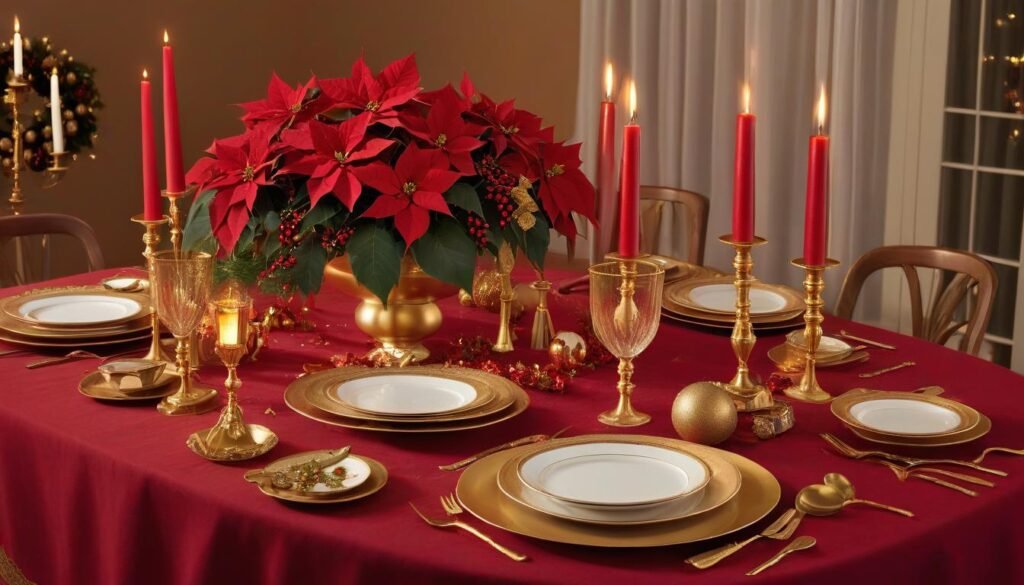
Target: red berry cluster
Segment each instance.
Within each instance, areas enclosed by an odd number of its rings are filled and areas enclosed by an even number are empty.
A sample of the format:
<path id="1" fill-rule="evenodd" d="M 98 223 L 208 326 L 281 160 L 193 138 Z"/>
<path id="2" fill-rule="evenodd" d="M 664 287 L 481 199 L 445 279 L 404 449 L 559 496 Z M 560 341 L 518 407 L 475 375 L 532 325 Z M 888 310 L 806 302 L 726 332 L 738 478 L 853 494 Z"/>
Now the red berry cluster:
<path id="1" fill-rule="evenodd" d="M 271 264 L 265 269 L 258 274 L 258 279 L 262 281 L 273 275 L 280 270 L 285 270 L 293 268 L 297 263 L 297 259 L 294 255 L 288 254 L 284 254 L 275 258 Z"/>
<path id="2" fill-rule="evenodd" d="M 485 249 L 488 243 L 487 232 L 490 226 L 484 219 L 475 213 L 469 212 L 467 219 L 468 233 L 474 240 L 478 249 L 481 250 Z"/>
<path id="3" fill-rule="evenodd" d="M 325 229 L 321 237 L 321 244 L 324 249 L 329 251 L 333 249 L 339 249 L 345 246 L 355 230 L 350 226 L 346 226 L 338 230 L 333 230 L 329 228 Z"/>
<path id="4" fill-rule="evenodd" d="M 478 174 L 484 179 L 486 190 L 485 199 L 495 202 L 500 215 L 499 227 L 504 228 L 508 222 L 513 211 L 514 207 L 510 194 L 511 189 L 517 185 L 516 178 L 499 165 L 492 156 L 485 156 L 477 165 Z"/>
<path id="5" fill-rule="evenodd" d="M 278 236 L 279 240 L 283 246 L 290 246 L 295 243 L 294 238 L 299 232 L 302 215 L 298 210 L 286 210 L 282 212 L 280 224 L 278 230 Z"/>

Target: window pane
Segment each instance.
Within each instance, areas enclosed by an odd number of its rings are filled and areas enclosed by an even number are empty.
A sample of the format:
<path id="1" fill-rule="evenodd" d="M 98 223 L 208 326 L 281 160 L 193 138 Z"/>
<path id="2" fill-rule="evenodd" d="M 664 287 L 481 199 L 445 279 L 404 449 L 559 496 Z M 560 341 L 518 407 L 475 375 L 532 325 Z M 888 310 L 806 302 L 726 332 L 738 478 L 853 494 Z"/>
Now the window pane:
<path id="1" fill-rule="evenodd" d="M 975 119 L 974 115 L 954 114 L 946 113 L 945 118 L 943 143 L 943 161 L 969 164 L 973 165 L 975 124 Z"/>
<path id="2" fill-rule="evenodd" d="M 1002 118 L 982 117 L 979 154 L 979 165 L 1001 168 L 1024 170 L 1024 120 L 1014 120 Z"/>
<path id="3" fill-rule="evenodd" d="M 998 284 L 996 294 L 996 298 L 988 331 L 993 334 L 1008 338 L 1013 338 L 1013 322 L 1015 309 L 1017 285 L 1017 268 L 999 264 L 992 264 L 998 276 Z"/>
<path id="4" fill-rule="evenodd" d="M 983 60 L 981 109 L 995 111 L 1024 113 L 1024 77 L 1021 72 L 1024 67 L 1024 0 L 989 0 L 985 23 L 985 46 Z"/>
<path id="5" fill-rule="evenodd" d="M 971 183 L 972 172 L 958 169 L 943 168 L 942 173 L 940 193 L 938 245 L 953 248 L 968 250 L 968 238 L 970 203 Z"/>
<path id="6" fill-rule="evenodd" d="M 1011 366 L 1012 350 L 1011 346 L 1000 344 L 992 344 L 992 360 L 993 362 L 1008 368 Z"/>
<path id="7" fill-rule="evenodd" d="M 946 105 L 952 107 L 975 108 L 978 55 L 978 42 L 980 2 L 976 0 L 953 0 L 951 8 L 947 74 Z"/>
<path id="8" fill-rule="evenodd" d="M 1021 239 L 1022 221 L 1024 217 L 1024 177 L 980 172 L 978 178 L 978 182 L 975 214 L 974 251 L 1011 260 L 1019 260 Z"/>

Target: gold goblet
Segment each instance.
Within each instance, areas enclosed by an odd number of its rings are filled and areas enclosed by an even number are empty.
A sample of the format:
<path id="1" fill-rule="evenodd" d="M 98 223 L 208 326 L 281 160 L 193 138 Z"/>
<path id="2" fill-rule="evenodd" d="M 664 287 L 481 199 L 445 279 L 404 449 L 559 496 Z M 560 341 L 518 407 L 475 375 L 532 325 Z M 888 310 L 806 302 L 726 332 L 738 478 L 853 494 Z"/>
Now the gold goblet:
<path id="1" fill-rule="evenodd" d="M 207 307 L 212 276 L 213 257 L 209 254 L 192 252 L 176 252 L 172 250 L 154 253 L 151 258 L 151 294 L 161 321 L 173 335 L 177 341 L 176 352 L 177 369 L 181 380 L 178 390 L 161 401 L 156 409 L 162 413 L 168 415 L 196 414 L 206 412 L 215 408 L 216 390 L 196 385 L 192 379 L 192 365 L 190 360 L 189 336 L 197 330 Z"/>
<path id="2" fill-rule="evenodd" d="M 241 381 L 237 374 L 237 366 L 247 352 L 250 329 L 249 317 L 252 309 L 252 300 L 238 286 L 230 286 L 210 304 L 216 338 L 215 351 L 229 372 L 224 384 L 227 394 L 227 404 L 220 414 L 218 421 L 213 427 L 196 432 L 189 436 L 187 444 L 194 452 L 205 458 L 217 461 L 235 461 L 255 458 L 271 450 L 278 442 L 277 436 L 263 425 L 247 424 L 243 421 L 242 410 L 238 404 L 236 394 L 241 385 Z"/>
<path id="3" fill-rule="evenodd" d="M 600 415 L 599 419 L 602 423 L 613 426 L 639 426 L 651 420 L 649 415 L 635 411 L 630 401 L 634 386 L 631 380 L 634 369 L 632 360 L 648 347 L 654 338 L 660 322 L 660 311 L 665 271 L 653 263 L 632 259 L 621 259 L 595 265 L 590 268 L 590 309 L 596 335 L 611 353 L 619 359 L 618 403 L 615 408 Z"/>

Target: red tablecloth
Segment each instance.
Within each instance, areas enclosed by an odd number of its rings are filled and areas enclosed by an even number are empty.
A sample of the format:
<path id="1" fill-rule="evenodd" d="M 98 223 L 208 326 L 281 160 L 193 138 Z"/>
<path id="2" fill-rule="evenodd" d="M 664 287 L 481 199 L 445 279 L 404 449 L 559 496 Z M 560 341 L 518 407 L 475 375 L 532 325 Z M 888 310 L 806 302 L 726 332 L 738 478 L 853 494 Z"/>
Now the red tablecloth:
<path id="1" fill-rule="evenodd" d="M 578 377 L 564 396 L 531 392 L 532 406 L 519 417 L 491 428 L 440 435 L 396 435 L 346 430 L 319 424 L 288 410 L 281 397 L 304 363 L 347 351 L 364 351 L 367 344 L 352 322 L 353 301 L 328 292 L 318 297 L 313 317 L 320 325 L 317 333 L 277 332 L 257 365 L 243 365 L 241 399 L 248 421 L 268 425 L 282 438 L 279 447 L 257 464 L 220 465 L 200 459 L 184 446 L 187 435 L 214 422 L 217 413 L 177 418 L 160 416 L 152 406 L 114 406 L 78 395 L 75 384 L 96 363 L 85 361 L 27 371 L 28 354 L 0 359 L 0 545 L 29 578 L 42 584 L 89 583 L 240 583 L 447 582 L 616 583 L 733 582 L 780 547 L 773 541 L 758 542 L 711 570 L 699 572 L 682 563 L 686 557 L 723 541 L 645 550 L 606 550 L 545 543 L 487 528 L 494 537 L 531 557 L 528 563 L 513 563 L 466 534 L 429 528 L 410 511 L 408 500 L 440 514 L 437 497 L 453 490 L 458 475 L 439 471 L 436 466 L 510 439 L 572 426 L 570 434 L 615 432 L 597 422 L 596 415 L 615 401 L 612 366 Z M 799 532 L 817 537 L 817 548 L 800 553 L 758 578 L 763 583 L 1024 583 L 1024 459 L 993 455 L 986 462 L 1011 474 L 975 499 L 919 481 L 901 482 L 885 467 L 843 459 L 828 451 L 817 434 L 829 430 L 854 441 L 823 405 L 796 404 L 797 427 L 783 437 L 757 444 L 732 439 L 722 446 L 767 466 L 783 484 L 783 506 L 791 505 L 796 491 L 835 470 L 849 476 L 862 496 L 915 510 L 914 520 L 862 507 L 849 508 L 836 517 L 806 519 Z M 992 417 L 992 433 L 976 443 L 939 452 L 969 458 L 990 445 L 1024 447 L 1024 378 L 978 359 L 911 338 L 829 318 L 825 330 L 844 327 L 899 346 L 899 352 L 873 351 L 869 365 L 821 372 L 821 380 L 834 394 L 864 384 L 855 373 L 913 358 L 919 365 L 872 380 L 874 386 L 905 390 L 935 383 Z M 241 478 L 244 470 L 293 452 L 347 445 L 386 464 L 392 477 L 383 491 L 363 501 L 329 507 L 300 507 L 271 500 Z M 676 392 L 691 381 L 729 378 L 735 366 L 728 338 L 664 323 L 650 349 L 637 360 L 636 406 L 655 415 L 652 423 L 633 432 L 674 437 L 668 411 Z M 496 315 L 444 301 L 444 327 L 432 346 L 441 347 L 455 335 L 494 335 Z M 577 329 L 568 307 L 583 307 L 584 295 L 553 299 L 556 328 Z M 756 372 L 771 372 L 765 352 L 781 338 L 764 335 L 755 349 L 752 365 Z M 65 279 L 64 283 L 94 283 L 105 272 Z M 520 350 L 515 355 L 527 361 L 545 360 L 542 353 Z M 212 382 L 222 380 L 222 369 L 210 367 L 203 377 Z M 329 346 L 313 344 L 316 334 L 326 335 Z"/>

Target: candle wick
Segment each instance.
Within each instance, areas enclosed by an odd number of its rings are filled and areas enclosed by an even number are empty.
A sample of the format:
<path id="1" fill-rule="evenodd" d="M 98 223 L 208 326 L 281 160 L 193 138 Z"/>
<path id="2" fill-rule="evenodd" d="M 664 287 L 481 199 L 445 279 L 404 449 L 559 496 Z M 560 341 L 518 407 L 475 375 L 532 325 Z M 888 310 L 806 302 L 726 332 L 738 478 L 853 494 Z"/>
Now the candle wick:
<path id="1" fill-rule="evenodd" d="M 635 110 L 631 113 L 630 124 L 635 126 L 638 122 L 638 114 L 636 110 Z"/>

